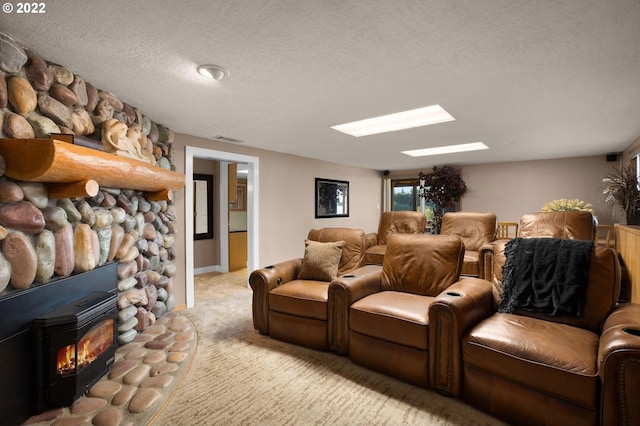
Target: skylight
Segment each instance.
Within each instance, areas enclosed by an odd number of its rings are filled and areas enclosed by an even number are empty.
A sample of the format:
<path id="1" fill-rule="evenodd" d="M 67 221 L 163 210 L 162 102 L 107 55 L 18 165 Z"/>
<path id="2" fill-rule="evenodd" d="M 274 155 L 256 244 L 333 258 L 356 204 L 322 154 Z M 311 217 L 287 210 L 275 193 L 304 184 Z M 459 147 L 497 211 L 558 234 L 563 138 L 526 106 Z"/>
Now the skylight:
<path id="1" fill-rule="evenodd" d="M 439 105 L 432 105 L 426 107 L 395 113 L 362 120 L 358 121 L 331 126 L 332 129 L 357 137 L 394 131 L 441 123 L 455 120 L 456 119 L 452 116 Z"/>
<path id="2" fill-rule="evenodd" d="M 445 154 L 489 149 L 488 146 L 481 142 L 475 142 L 473 143 L 452 145 L 429 148 L 405 151 L 401 153 L 411 156 L 415 157 Z"/>

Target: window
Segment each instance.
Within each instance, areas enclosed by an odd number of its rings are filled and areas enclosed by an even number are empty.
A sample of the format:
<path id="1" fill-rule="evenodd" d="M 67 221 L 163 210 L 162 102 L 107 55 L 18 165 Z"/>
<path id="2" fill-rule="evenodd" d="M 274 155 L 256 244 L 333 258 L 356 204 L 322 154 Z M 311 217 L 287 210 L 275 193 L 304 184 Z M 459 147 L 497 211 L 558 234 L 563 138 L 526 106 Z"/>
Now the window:
<path id="1" fill-rule="evenodd" d="M 392 208 L 393 211 L 415 211 L 420 204 L 417 196 L 419 183 L 419 179 L 404 179 L 402 180 L 392 180 L 392 194 L 393 199 Z"/>
<path id="2" fill-rule="evenodd" d="M 424 213 L 427 221 L 427 229 L 431 230 L 431 222 L 433 219 L 433 213 L 435 207 L 433 203 L 425 200 L 421 200 L 418 194 L 420 182 L 416 177 L 415 179 L 403 179 L 391 180 L 392 196 L 392 211 L 416 211 Z"/>

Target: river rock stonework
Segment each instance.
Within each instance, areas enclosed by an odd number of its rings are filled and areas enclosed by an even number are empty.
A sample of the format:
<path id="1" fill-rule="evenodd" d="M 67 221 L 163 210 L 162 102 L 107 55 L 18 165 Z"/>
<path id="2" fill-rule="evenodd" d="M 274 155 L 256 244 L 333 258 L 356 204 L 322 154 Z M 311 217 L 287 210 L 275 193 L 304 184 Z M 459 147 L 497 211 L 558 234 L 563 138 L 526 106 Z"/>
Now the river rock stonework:
<path id="1" fill-rule="evenodd" d="M 4 159 L 0 158 L 0 296 L 93 269 L 110 262 L 118 262 L 118 339 L 120 344 L 128 343 L 175 307 L 172 278 L 175 273 L 175 222 L 178 213 L 171 201 L 149 201 L 143 192 L 130 189 L 101 187 L 96 196 L 83 198 L 50 198 L 46 183 L 22 182 L 4 176 L 5 166 Z M 34 51 L 27 51 L 9 37 L 0 34 L 0 138 L 47 138 L 56 133 L 83 136 L 91 148 L 105 150 L 105 121 L 112 127 L 117 119 L 126 136 L 117 142 L 133 148 L 126 155 L 133 158 L 175 171 L 172 143 L 174 138 L 172 130 L 154 122 L 134 107 L 123 102 L 111 93 L 97 88 L 62 65 L 49 63 Z M 117 145 L 112 152 L 124 151 L 123 145 Z"/>
<path id="2" fill-rule="evenodd" d="M 0 202 L 0 225 L 5 232 L 0 232 L 0 291 L 11 292 L 90 270 L 110 262 L 118 262 L 118 306 L 121 313 L 118 324 L 119 340 L 121 344 L 130 342 L 142 331 L 175 306 L 172 290 L 172 277 L 175 272 L 173 249 L 174 235 L 168 231 L 175 228 L 176 206 L 165 201 L 148 201 L 139 190 L 101 189 L 102 196 L 74 199 L 46 199 L 46 206 L 41 209 L 23 197 L 24 191 L 13 191 L 10 202 Z M 115 193 L 120 200 L 127 198 L 128 211 L 116 205 L 106 207 L 96 201 L 112 197 Z M 3 175 L 0 179 L 0 187 L 10 187 L 13 181 Z M 46 184 L 37 183 L 41 192 L 46 193 Z M 140 206 L 150 208 L 146 215 L 139 211 Z M 75 209 L 78 213 L 67 214 Z"/>
<path id="3" fill-rule="evenodd" d="M 71 134 L 95 140 L 94 148 L 128 156 L 167 169 L 175 170 L 172 145 L 174 133 L 166 127 L 154 122 L 135 107 L 122 101 L 114 94 L 97 88 L 78 75 L 58 64 L 47 63 L 36 52 L 26 51 L 9 37 L 0 36 L 0 138 L 46 138 L 55 133 Z M 118 140 L 114 140 L 113 127 L 117 130 Z"/>

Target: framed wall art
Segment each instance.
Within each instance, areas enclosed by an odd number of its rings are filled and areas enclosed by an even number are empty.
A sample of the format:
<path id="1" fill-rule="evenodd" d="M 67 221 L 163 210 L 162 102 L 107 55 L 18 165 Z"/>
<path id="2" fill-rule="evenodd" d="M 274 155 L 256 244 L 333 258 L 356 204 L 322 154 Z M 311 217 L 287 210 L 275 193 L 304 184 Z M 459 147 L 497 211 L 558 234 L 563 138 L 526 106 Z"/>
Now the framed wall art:
<path id="1" fill-rule="evenodd" d="M 315 178 L 315 218 L 345 217 L 349 217 L 349 182 L 329 179 Z"/>

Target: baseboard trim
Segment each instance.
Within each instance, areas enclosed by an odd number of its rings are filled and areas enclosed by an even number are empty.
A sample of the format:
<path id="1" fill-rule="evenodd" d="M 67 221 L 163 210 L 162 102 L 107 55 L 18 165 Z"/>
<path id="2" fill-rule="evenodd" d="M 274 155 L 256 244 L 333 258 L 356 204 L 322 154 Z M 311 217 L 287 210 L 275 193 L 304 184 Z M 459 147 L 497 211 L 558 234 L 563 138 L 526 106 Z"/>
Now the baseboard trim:
<path id="1" fill-rule="evenodd" d="M 195 268 L 194 271 L 194 275 L 198 275 L 213 272 L 222 272 L 222 267 L 219 265 L 211 265 L 213 266 L 209 266 L 200 268 Z"/>

